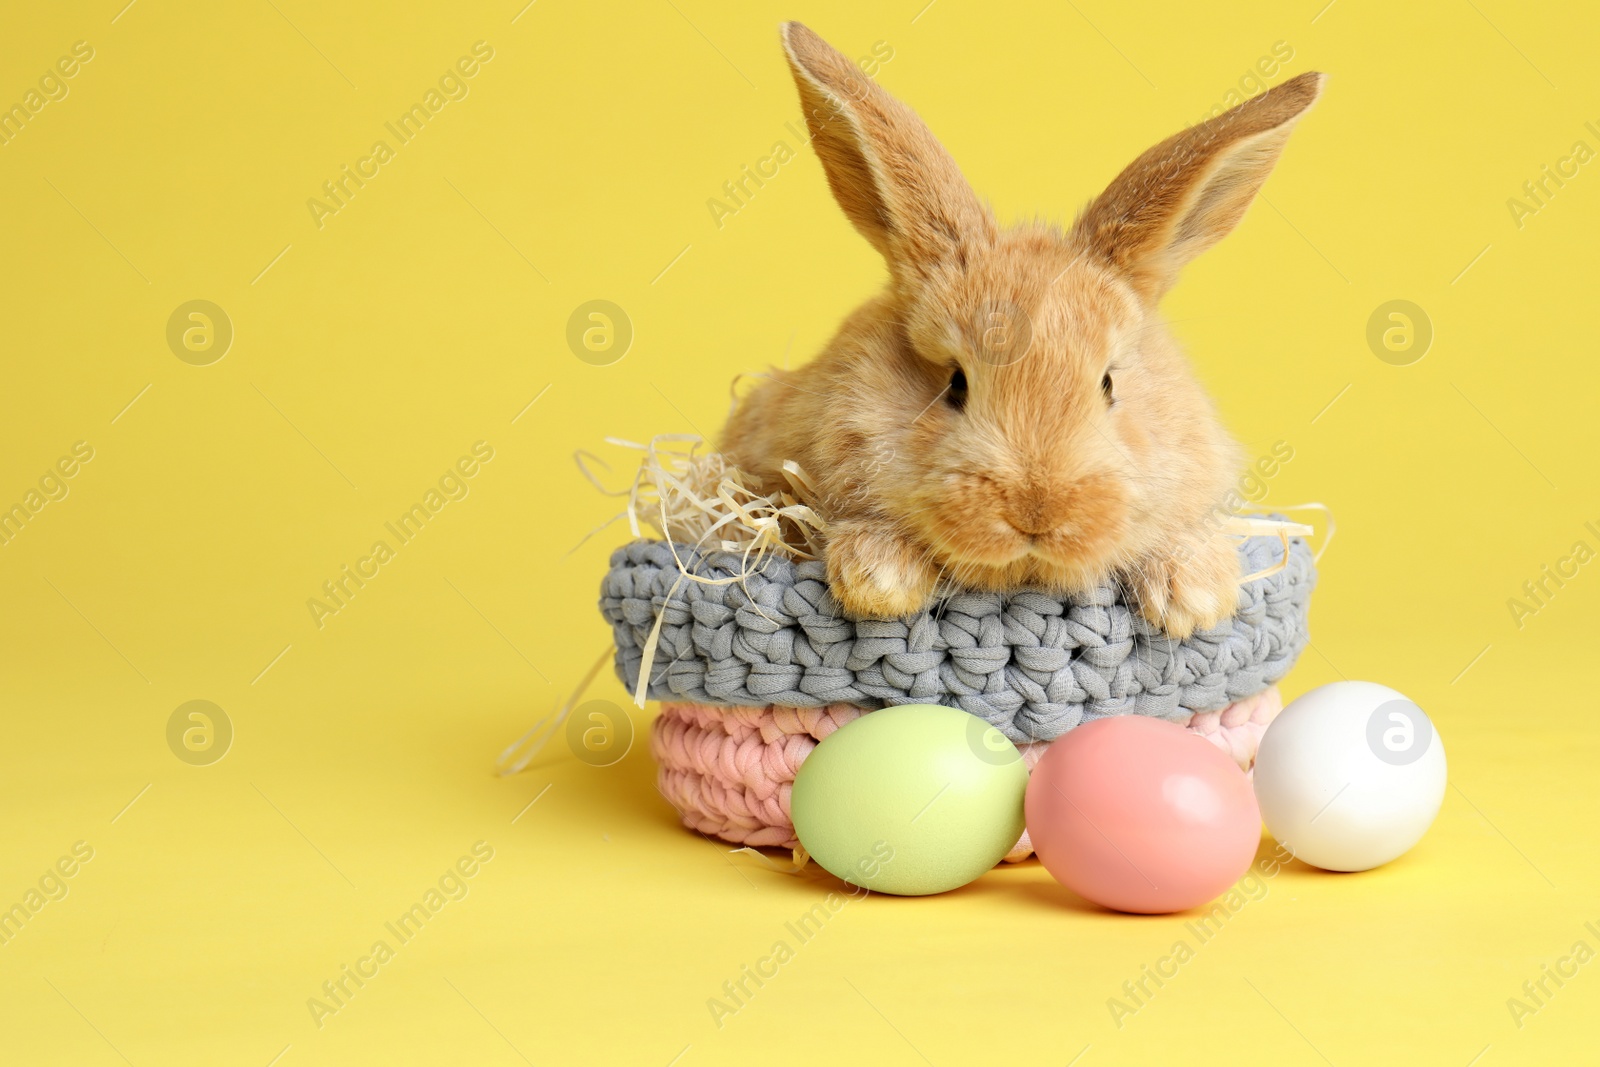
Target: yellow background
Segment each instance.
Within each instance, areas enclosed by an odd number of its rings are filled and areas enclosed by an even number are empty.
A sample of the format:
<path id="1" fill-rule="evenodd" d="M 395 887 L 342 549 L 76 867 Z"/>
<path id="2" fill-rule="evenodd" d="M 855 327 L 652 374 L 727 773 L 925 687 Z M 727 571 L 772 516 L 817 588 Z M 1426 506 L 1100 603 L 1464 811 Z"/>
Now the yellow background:
<path id="1" fill-rule="evenodd" d="M 17 502 L 76 440 L 96 455 L 0 554 L 1 905 L 10 906 L 79 840 L 95 855 L 0 953 L 0 1060 L 34 1064 L 635 1063 L 640 1064 L 1281 1062 L 1536 1063 L 1592 1057 L 1600 964 L 1589 964 L 1519 1029 L 1505 1003 L 1600 920 L 1593 662 L 1600 567 L 1591 563 L 1519 630 L 1506 602 L 1599 521 L 1594 294 L 1600 175 L 1590 163 L 1519 229 L 1505 203 L 1600 121 L 1592 7 L 1506 3 L 1231 5 L 671 2 L 328 6 L 293 0 L 15 8 L 0 35 L 0 103 L 18 99 L 79 39 L 96 55 L 0 154 L 4 231 L 0 503 Z M 1085 909 L 1030 863 L 937 899 L 855 901 L 721 1029 L 705 1004 L 836 883 L 767 873 L 676 827 L 641 742 L 612 768 L 587 767 L 557 741 L 523 777 L 492 778 L 495 754 L 568 692 L 608 639 L 594 601 L 617 526 L 572 551 L 612 511 L 569 458 L 605 437 L 717 431 L 734 373 L 807 357 L 882 279 L 882 265 L 836 211 L 809 148 L 718 229 L 705 202 L 782 139 L 798 112 L 775 28 L 801 18 L 852 57 L 891 45 L 879 82 L 917 107 L 1003 218 L 1068 217 L 1139 151 L 1217 105 L 1279 40 L 1294 54 L 1272 80 L 1319 68 L 1331 81 L 1240 230 L 1187 272 L 1166 310 L 1250 454 L 1293 445 L 1268 500 L 1328 502 L 1341 524 L 1316 597 L 1313 640 L 1285 695 L 1345 676 L 1395 685 L 1430 711 L 1448 746 L 1453 783 L 1435 829 L 1411 855 L 1375 873 L 1336 877 L 1293 864 L 1120 1030 L 1105 1003 L 1182 935 L 1183 918 L 1128 918 Z M 470 487 L 320 630 L 305 604 L 480 439 L 496 450 Z M 305 205 L 479 39 L 495 50 L 469 87 L 320 230 Z M 305 1004 L 480 839 L 495 850 L 469 887 L 319 1030 Z M 597 297 L 625 307 L 637 336 L 620 363 L 590 367 L 567 350 L 568 314 Z M 1437 334 L 1420 363 L 1391 367 L 1366 347 L 1367 316 L 1392 298 L 1423 306 Z M 167 317 L 193 298 L 224 307 L 237 333 L 225 359 L 191 367 L 167 349 Z M 193 698 L 222 706 L 236 734 L 220 763 L 189 767 L 166 747 L 167 718 Z M 626 702 L 609 673 L 590 695 Z"/>

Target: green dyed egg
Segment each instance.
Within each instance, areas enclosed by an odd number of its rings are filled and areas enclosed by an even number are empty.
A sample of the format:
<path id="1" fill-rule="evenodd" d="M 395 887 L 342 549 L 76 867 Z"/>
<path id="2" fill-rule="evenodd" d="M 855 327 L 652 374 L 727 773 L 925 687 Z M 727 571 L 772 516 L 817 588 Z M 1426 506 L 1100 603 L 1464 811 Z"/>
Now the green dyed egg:
<path id="1" fill-rule="evenodd" d="M 994 866 L 1015 845 L 1024 827 L 1024 799 L 1029 775 L 1019 750 L 996 729 L 968 712 L 936 705 L 903 705 L 865 714 L 824 739 L 800 766 L 791 794 L 791 815 L 800 844 L 825 869 L 846 882 L 880 892 L 902 895 L 925 895 L 948 891 L 970 882 Z"/>

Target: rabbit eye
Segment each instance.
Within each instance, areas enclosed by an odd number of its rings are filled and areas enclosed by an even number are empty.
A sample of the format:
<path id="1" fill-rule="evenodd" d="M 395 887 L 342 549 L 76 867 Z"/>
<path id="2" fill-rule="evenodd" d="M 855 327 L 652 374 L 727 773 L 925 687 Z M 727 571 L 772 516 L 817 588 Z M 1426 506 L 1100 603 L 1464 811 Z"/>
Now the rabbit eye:
<path id="1" fill-rule="evenodd" d="M 968 392 L 968 383 L 964 372 L 961 368 L 957 367 L 952 374 L 946 393 L 949 403 L 957 410 L 962 410 L 966 404 Z"/>
<path id="2" fill-rule="evenodd" d="M 1116 403 L 1113 380 L 1108 370 L 1103 377 L 1101 386 L 1104 397 L 1108 405 Z"/>

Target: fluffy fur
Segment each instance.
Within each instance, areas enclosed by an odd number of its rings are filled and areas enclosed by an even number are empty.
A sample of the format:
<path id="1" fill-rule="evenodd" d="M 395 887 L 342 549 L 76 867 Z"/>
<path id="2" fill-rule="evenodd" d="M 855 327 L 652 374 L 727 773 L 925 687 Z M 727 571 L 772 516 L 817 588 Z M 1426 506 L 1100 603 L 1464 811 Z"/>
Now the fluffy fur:
<path id="1" fill-rule="evenodd" d="M 813 506 L 829 520 L 826 551 L 831 586 L 846 611 L 860 617 L 897 617 L 925 607 L 942 578 L 964 587 L 1001 590 L 1032 584 L 1069 592 L 1119 578 L 1145 617 L 1179 638 L 1231 615 L 1237 598 L 1237 555 L 1216 517 L 1239 468 L 1240 454 L 1156 311 L 1182 266 L 1236 226 L 1281 153 L 1290 130 L 1321 92 L 1322 74 L 1306 73 L 1146 151 L 1091 203 L 1069 232 L 1034 225 L 1002 230 L 924 123 L 808 28 L 789 22 L 781 34 L 815 147 L 838 205 L 889 264 L 888 288 L 850 316 L 820 356 L 796 371 L 773 371 L 741 401 L 725 429 L 722 448 L 732 463 L 779 489 L 783 461 L 796 461 L 815 483 Z"/>

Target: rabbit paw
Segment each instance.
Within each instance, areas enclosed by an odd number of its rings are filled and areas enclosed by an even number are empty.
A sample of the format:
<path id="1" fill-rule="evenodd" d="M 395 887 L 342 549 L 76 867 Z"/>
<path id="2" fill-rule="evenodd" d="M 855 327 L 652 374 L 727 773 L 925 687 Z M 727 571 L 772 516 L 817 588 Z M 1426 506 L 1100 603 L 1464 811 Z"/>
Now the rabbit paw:
<path id="1" fill-rule="evenodd" d="M 863 618 L 896 618 L 916 613 L 928 604 L 937 582 L 938 571 L 931 565 L 926 551 L 890 528 L 866 522 L 848 522 L 837 524 L 829 534 L 826 551 L 828 578 L 833 595 L 848 615 Z"/>
<path id="2" fill-rule="evenodd" d="M 1207 630 L 1233 614 L 1237 607 L 1239 568 L 1236 546 L 1222 534 L 1196 535 L 1179 542 L 1170 552 L 1145 558 L 1126 575 L 1126 584 L 1141 616 L 1173 638 L 1185 639 L 1197 630 Z"/>

